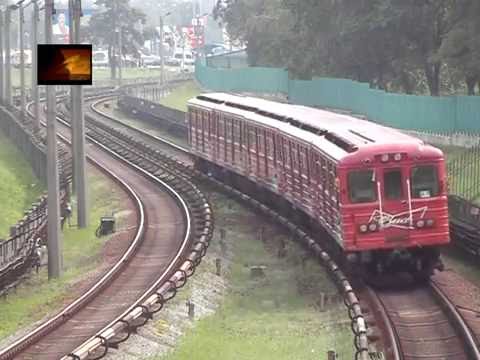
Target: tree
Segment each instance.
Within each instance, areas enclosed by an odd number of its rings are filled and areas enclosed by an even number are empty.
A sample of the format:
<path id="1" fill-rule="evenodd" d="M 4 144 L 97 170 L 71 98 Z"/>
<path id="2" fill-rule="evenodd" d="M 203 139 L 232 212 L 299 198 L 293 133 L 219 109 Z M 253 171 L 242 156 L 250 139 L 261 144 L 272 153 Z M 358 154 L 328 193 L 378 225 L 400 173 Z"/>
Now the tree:
<path id="1" fill-rule="evenodd" d="M 480 38 L 479 34 L 480 28 L 480 3 L 475 0 L 457 0 L 455 8 L 451 15 L 452 29 L 447 35 L 439 51 L 439 57 L 444 58 L 447 63 L 461 71 L 464 77 L 467 88 L 468 95 L 475 95 L 475 86 L 480 80 Z"/>
<path id="2" fill-rule="evenodd" d="M 313 76 L 327 76 L 344 77 L 370 83 L 371 86 L 387 90 L 402 90 L 408 94 L 429 92 L 435 97 L 448 88 L 456 88 L 459 73 L 463 73 L 471 94 L 479 79 L 480 45 L 480 2 L 476 0 L 219 0 L 214 14 L 225 23 L 232 38 L 246 41 L 250 65 L 267 65 L 287 67 L 293 76 L 307 79 Z"/>
<path id="3" fill-rule="evenodd" d="M 218 2 L 213 12 L 214 18 L 225 24 L 231 38 L 248 44 L 247 51 L 249 62 L 252 66 L 284 66 L 284 62 L 288 57 L 286 50 L 288 51 L 288 43 L 291 38 L 290 30 L 293 23 L 289 13 L 282 5 L 282 0 L 225 0 Z"/>
<path id="4" fill-rule="evenodd" d="M 90 19 L 88 32 L 91 34 L 93 42 L 105 44 L 108 50 L 108 55 L 111 72 L 111 78 L 116 80 L 117 60 L 113 55 L 115 50 L 118 46 L 119 36 L 121 33 L 123 46 L 120 50 L 120 56 L 127 54 L 133 54 L 138 56 L 138 50 L 139 44 L 143 44 L 143 37 L 137 26 L 139 22 L 145 22 L 145 14 L 138 10 L 130 7 L 129 0 L 98 0 L 94 3 L 102 9 L 98 12 L 94 13 Z"/>

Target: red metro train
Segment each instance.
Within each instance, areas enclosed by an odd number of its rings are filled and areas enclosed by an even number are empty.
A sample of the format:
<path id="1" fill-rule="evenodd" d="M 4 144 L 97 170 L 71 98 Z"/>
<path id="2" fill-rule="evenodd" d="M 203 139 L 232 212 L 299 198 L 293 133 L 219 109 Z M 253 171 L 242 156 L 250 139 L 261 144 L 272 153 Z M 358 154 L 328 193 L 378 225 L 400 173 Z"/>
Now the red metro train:
<path id="1" fill-rule="evenodd" d="M 439 246 L 449 243 L 449 233 L 446 173 L 443 152 L 399 131 L 357 118 L 309 107 L 280 103 L 257 98 L 220 93 L 199 95 L 188 102 L 189 145 L 197 158 L 197 166 L 204 171 L 226 173 L 243 177 L 287 200 L 295 209 L 299 209 L 328 232 L 335 241 L 335 246 L 350 264 L 363 264 L 361 268 L 377 272 L 399 269 L 426 275 L 441 265 L 439 258 Z"/>

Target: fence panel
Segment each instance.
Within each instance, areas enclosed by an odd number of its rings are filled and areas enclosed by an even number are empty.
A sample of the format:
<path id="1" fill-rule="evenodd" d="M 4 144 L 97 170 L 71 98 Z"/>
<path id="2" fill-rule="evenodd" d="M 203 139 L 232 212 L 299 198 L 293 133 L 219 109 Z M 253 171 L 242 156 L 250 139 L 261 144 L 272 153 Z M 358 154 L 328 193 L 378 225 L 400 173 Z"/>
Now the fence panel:
<path id="1" fill-rule="evenodd" d="M 196 76 L 201 85 L 208 89 L 216 91 L 224 91 L 270 93 L 282 93 L 287 94 L 290 102 L 305 105 L 334 108 L 349 111 L 367 116 L 372 121 L 402 129 L 439 132 L 443 133 L 462 132 L 480 133 L 480 98 L 469 96 L 438 97 L 397 94 L 388 93 L 382 90 L 370 89 L 368 84 L 356 82 L 348 79 L 316 78 L 308 81 L 302 80 L 290 80 L 287 70 L 276 68 L 253 67 L 238 69 L 216 69 L 197 63 L 196 70 Z"/>

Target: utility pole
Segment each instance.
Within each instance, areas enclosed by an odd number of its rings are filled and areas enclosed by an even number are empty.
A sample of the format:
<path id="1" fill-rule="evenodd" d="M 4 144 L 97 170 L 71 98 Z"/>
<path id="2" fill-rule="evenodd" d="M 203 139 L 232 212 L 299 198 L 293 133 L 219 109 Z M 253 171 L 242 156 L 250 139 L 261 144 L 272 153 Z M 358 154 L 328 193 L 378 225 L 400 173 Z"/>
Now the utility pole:
<path id="1" fill-rule="evenodd" d="M 80 85 L 73 85 L 73 95 L 72 128 L 75 128 L 75 133 L 71 136 L 75 136 L 76 148 L 73 155 L 75 159 L 74 161 L 75 167 L 74 175 L 77 192 L 77 220 L 79 228 L 84 228 L 88 226 L 87 205 L 86 174 L 85 147 L 85 123 L 83 109 L 83 87 Z M 74 31 L 74 37 L 75 43 L 80 44 L 80 26 L 82 11 L 81 4 L 81 0 L 74 0 L 73 26 L 75 26 Z"/>
<path id="2" fill-rule="evenodd" d="M 160 36 L 159 53 L 161 61 L 161 67 L 160 82 L 162 86 L 164 83 L 164 49 L 163 45 L 164 41 L 164 24 L 163 17 L 164 16 L 160 15 L 160 29 L 159 34 Z"/>
<path id="3" fill-rule="evenodd" d="M 56 132 L 56 97 L 54 85 L 46 85 L 47 99 L 47 175 L 48 199 L 47 203 L 48 217 L 48 239 L 47 243 L 48 247 L 48 275 L 49 279 L 60 277 L 62 272 L 63 258 L 63 249 L 60 228 L 59 184 L 58 162 Z M 54 7 L 54 0 L 45 0 L 45 39 L 47 44 L 52 44 L 52 19 Z"/>
<path id="4" fill-rule="evenodd" d="M 111 65 L 111 80 L 116 80 L 117 74 L 117 39 L 114 37 L 113 45 L 111 49 L 111 55 L 110 53 L 111 59 L 110 58 Z M 118 8 L 118 1 L 114 0 L 113 5 L 113 28 L 115 32 L 117 28 Z"/>
<path id="5" fill-rule="evenodd" d="M 118 28 L 118 39 L 119 57 L 119 66 L 118 71 L 119 81 L 119 85 L 121 85 L 122 79 L 122 63 L 123 59 L 122 48 L 122 28 L 120 25 Z"/>
<path id="6" fill-rule="evenodd" d="M 12 7 L 8 6 L 5 13 L 5 106 L 12 106 L 11 85 L 11 70 L 10 47 L 10 34 L 11 12 L 11 8 Z"/>
<path id="7" fill-rule="evenodd" d="M 38 35 L 39 7 L 36 1 L 33 1 L 32 24 L 32 34 L 31 39 L 32 41 L 31 46 L 32 54 L 31 81 L 32 81 L 31 85 L 33 106 L 33 127 L 35 134 L 40 130 L 39 109 L 39 91 L 37 83 L 37 67 L 38 55 L 37 53 Z"/>
<path id="8" fill-rule="evenodd" d="M 77 194 L 76 172 L 76 168 L 75 164 L 76 158 L 75 154 L 77 151 L 77 139 L 76 128 L 73 121 L 74 119 L 74 88 L 73 84 L 70 88 L 70 114 L 72 122 L 71 127 L 71 131 L 72 135 L 71 137 L 72 159 L 72 167 L 73 171 L 72 184 L 72 189 L 74 194 Z M 69 43 L 74 45 L 74 20 L 73 16 L 74 10 L 74 0 L 68 0 L 68 8 L 69 30 Z"/>
<path id="9" fill-rule="evenodd" d="M 4 32 L 3 25 L 3 10 L 0 9 L 0 103 L 3 104 L 4 102 L 4 72 L 3 49 L 3 30 Z"/>
<path id="10" fill-rule="evenodd" d="M 24 8 L 21 2 L 19 5 L 19 27 L 20 61 L 20 119 L 22 122 L 25 121 L 25 110 L 26 106 L 25 95 L 25 66 L 24 35 Z"/>

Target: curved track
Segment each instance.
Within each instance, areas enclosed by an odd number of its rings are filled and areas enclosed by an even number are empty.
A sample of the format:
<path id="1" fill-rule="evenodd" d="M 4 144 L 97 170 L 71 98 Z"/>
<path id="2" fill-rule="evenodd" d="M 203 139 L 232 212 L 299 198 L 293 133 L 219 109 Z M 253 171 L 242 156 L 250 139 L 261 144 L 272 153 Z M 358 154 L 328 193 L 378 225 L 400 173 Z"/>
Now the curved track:
<path id="1" fill-rule="evenodd" d="M 189 175 L 197 180 L 205 179 L 230 195 L 246 203 L 283 226 L 300 242 L 310 250 L 313 256 L 319 259 L 330 273 L 344 296 L 344 302 L 348 309 L 348 314 L 350 318 L 356 352 L 355 359 L 364 360 L 368 359 L 368 345 L 366 325 L 357 296 L 346 276 L 333 260 L 321 247 L 316 241 L 295 224 L 275 211 L 251 197 L 192 168 Z M 115 118 L 98 109 L 98 105 L 109 99 L 100 99 L 92 102 L 88 118 L 91 128 L 103 128 L 114 125 L 116 129 L 128 134 L 135 133 L 145 142 L 142 157 L 145 161 L 155 162 L 156 148 L 169 148 L 169 154 L 174 154 L 174 158 L 189 159 L 193 165 L 194 160 L 189 150 L 160 137 L 152 135 L 145 131 Z M 170 159 L 169 161 L 178 161 Z"/>
<path id="2" fill-rule="evenodd" d="M 189 165 L 193 164 L 193 158 L 190 154 L 189 150 L 173 142 L 145 131 L 126 122 L 118 119 L 101 110 L 101 105 L 117 97 L 115 96 L 111 96 L 109 97 L 104 97 L 90 101 L 90 105 L 87 111 L 90 115 L 110 126 L 119 130 L 125 130 L 134 134 L 142 141 L 151 146 L 157 147 L 164 152 L 174 154 L 181 161 Z"/>
<path id="3" fill-rule="evenodd" d="M 479 311 L 472 306 L 459 305 L 449 300 L 452 294 L 437 286 L 433 281 L 430 287 L 413 287 L 392 291 L 381 291 L 376 294 L 372 293 L 371 297 L 376 299 L 375 304 L 379 311 L 383 313 L 386 326 L 381 333 L 389 332 L 393 348 L 387 358 L 401 359 L 480 359 L 479 350 L 480 328 Z M 96 100 L 91 106 L 91 110 L 103 118 L 103 122 L 127 129 L 136 134 L 140 134 L 144 140 L 153 146 L 170 146 L 176 153 L 182 156 L 188 156 L 189 151 L 160 137 L 152 135 L 145 131 L 121 120 L 116 119 L 102 110 L 100 104 L 111 99 Z"/>
<path id="4" fill-rule="evenodd" d="M 20 358 L 25 359 L 56 359 L 67 354 L 120 317 L 123 316 L 141 301 L 152 295 L 157 288 L 169 280 L 187 257 L 185 250 L 192 240 L 190 229 L 190 213 L 188 207 L 175 190 L 151 175 L 149 179 L 117 156 L 113 158 L 108 150 L 89 144 L 86 149 L 90 159 L 130 190 L 130 196 L 135 199 L 139 212 L 138 219 L 140 224 L 134 240 L 119 262 L 97 283 L 79 299 L 41 326 L 7 348 L 0 352 L 0 359 Z M 60 131 L 65 140 L 69 138 L 69 129 L 61 126 Z M 159 191 L 159 185 L 163 186 L 163 191 Z"/>
<path id="5" fill-rule="evenodd" d="M 368 294 L 373 305 L 375 311 L 381 314 L 386 333 L 389 334 L 390 351 L 386 358 L 398 360 L 433 359 L 453 359 L 457 360 L 480 359 L 480 355 L 476 341 L 476 337 L 450 300 L 445 295 L 442 290 L 433 283 L 428 284 L 399 286 L 400 288 L 384 290 L 374 290 L 368 287 Z"/>

